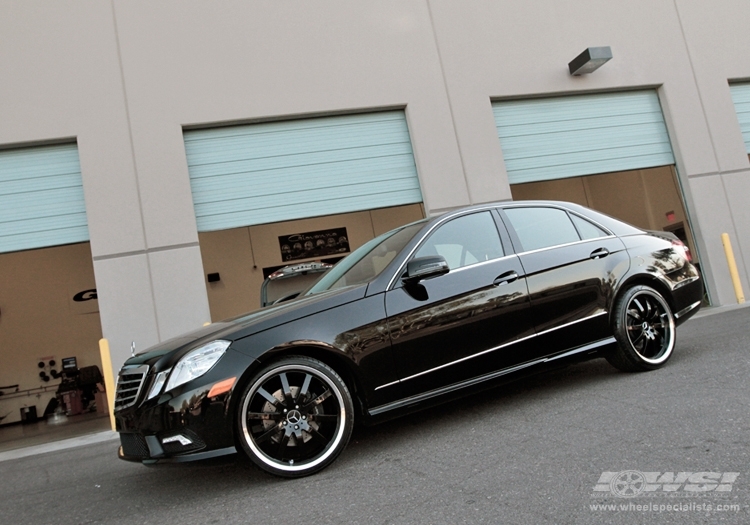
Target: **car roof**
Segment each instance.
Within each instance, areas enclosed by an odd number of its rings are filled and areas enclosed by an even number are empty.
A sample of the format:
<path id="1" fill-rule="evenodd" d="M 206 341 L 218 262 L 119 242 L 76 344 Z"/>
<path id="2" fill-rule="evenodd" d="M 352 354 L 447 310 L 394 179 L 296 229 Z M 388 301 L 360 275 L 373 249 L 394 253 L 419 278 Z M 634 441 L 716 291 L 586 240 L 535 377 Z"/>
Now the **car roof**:
<path id="1" fill-rule="evenodd" d="M 567 201 L 545 200 L 507 200 L 473 205 L 457 208 L 435 216 L 430 218 L 430 224 L 432 225 L 434 221 L 442 221 L 449 217 L 461 215 L 474 210 L 478 210 L 495 208 L 504 209 L 517 207 L 540 206 L 563 208 L 588 218 L 599 224 L 618 236 L 624 236 L 644 233 L 644 230 L 621 220 L 579 204 Z"/>

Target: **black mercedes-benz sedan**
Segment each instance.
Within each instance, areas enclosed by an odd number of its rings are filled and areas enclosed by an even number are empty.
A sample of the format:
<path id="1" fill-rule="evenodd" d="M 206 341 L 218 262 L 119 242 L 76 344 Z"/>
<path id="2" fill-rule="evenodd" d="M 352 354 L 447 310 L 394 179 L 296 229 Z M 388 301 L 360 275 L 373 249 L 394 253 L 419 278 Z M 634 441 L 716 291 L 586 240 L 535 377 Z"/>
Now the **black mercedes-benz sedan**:
<path id="1" fill-rule="evenodd" d="M 308 476 L 330 465 L 347 445 L 355 422 L 373 423 L 535 371 L 593 357 L 603 357 L 620 370 L 634 372 L 662 367 L 674 352 L 677 327 L 700 308 L 703 286 L 686 246 L 670 233 L 645 231 L 578 205 L 547 200 L 476 205 L 398 228 L 373 239 L 339 262 L 298 298 L 212 325 L 160 344 L 127 360 L 119 373 L 115 409 L 121 459 L 147 463 L 199 459 L 239 451 L 266 472 L 286 477 Z"/>

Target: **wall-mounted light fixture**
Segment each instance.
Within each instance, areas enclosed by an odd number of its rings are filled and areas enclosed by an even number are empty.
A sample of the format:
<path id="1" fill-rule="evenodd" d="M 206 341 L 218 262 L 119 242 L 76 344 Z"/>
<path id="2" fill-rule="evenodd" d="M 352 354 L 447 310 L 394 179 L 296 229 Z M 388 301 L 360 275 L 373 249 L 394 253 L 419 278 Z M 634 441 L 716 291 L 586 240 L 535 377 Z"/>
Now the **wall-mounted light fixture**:
<path id="1" fill-rule="evenodd" d="M 597 69 L 612 58 L 611 48 L 607 45 L 602 47 L 590 47 L 586 49 L 568 64 L 571 75 L 577 76 L 590 73 Z"/>

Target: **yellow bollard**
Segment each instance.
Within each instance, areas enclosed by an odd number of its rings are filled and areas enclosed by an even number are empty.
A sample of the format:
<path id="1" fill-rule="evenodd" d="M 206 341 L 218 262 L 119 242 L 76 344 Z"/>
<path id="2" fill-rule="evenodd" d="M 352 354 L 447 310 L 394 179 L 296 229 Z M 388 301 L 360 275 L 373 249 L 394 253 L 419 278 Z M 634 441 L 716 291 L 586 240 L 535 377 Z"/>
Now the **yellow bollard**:
<path id="1" fill-rule="evenodd" d="M 731 244 L 729 236 L 727 233 L 723 233 L 721 236 L 729 268 L 730 275 L 734 288 L 738 304 L 743 304 L 745 300 L 744 294 L 739 276 Z"/>
<path id="2" fill-rule="evenodd" d="M 114 414 L 115 386 L 114 376 L 110 352 L 108 340 L 106 338 L 102 338 L 99 342 L 100 351 L 108 405 L 108 409 L 112 431 L 116 431 L 116 427 Z"/>

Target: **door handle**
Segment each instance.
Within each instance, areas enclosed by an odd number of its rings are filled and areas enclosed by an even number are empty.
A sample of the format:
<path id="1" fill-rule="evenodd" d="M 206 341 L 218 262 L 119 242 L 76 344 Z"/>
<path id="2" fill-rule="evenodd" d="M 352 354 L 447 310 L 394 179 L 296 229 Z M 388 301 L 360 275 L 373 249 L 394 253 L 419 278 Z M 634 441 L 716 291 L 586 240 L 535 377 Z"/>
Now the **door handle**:
<path id="1" fill-rule="evenodd" d="M 492 283 L 496 286 L 506 284 L 508 284 L 518 279 L 518 275 L 515 271 L 511 270 L 502 274 L 496 278 Z"/>
<path id="2" fill-rule="evenodd" d="M 590 256 L 591 259 L 596 259 L 603 258 L 609 255 L 610 252 L 605 248 L 599 248 L 591 253 Z"/>

